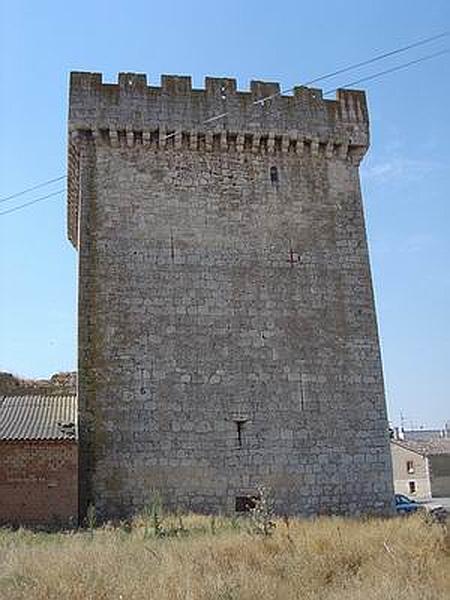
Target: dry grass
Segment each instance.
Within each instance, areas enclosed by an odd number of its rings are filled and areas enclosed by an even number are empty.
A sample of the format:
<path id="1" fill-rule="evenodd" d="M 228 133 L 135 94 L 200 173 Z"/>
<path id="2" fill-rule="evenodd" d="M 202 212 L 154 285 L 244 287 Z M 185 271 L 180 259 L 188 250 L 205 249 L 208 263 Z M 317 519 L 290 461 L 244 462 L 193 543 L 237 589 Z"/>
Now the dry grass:
<path id="1" fill-rule="evenodd" d="M 448 600 L 450 596 L 450 544 L 448 528 L 429 524 L 419 517 L 403 519 L 358 521 L 335 518 L 322 518 L 312 521 L 300 520 L 278 521 L 272 536 L 254 535 L 248 522 L 190 515 L 182 518 L 169 516 L 163 521 L 166 536 L 156 537 L 151 519 L 139 519 L 129 528 L 102 527 L 92 531 L 67 534 L 36 534 L 23 530 L 15 532 L 0 529 L 0 598 L 41 600 L 45 599 L 200 600 L 320 600 Z"/>

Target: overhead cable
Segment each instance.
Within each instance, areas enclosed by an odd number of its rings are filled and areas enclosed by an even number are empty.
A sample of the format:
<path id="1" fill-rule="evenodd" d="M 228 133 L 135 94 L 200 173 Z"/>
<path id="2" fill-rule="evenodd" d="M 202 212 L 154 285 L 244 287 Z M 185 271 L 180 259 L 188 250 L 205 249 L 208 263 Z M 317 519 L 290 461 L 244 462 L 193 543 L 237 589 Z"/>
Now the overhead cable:
<path id="1" fill-rule="evenodd" d="M 336 76 L 390 57 L 395 55 L 432 42 L 450 35 L 450 31 L 445 31 L 436 35 L 421 39 L 416 42 L 392 50 L 375 56 L 369 59 L 359 62 L 350 65 L 297 85 L 293 87 L 281 90 L 276 93 L 257 100 L 253 101 L 253 105 L 263 104 L 268 101 L 284 94 L 292 93 L 296 87 L 307 86 L 329 79 Z M 347 84 L 323 92 L 323 95 L 328 95 L 335 92 L 339 89 L 344 89 L 363 82 L 375 79 L 387 74 L 404 69 L 415 64 L 431 59 L 449 52 L 449 48 L 440 51 L 376 73 L 353 81 Z M 59 177 L 45 181 L 41 183 L 6 197 L 0 199 L 0 203 L 7 201 L 25 194 L 29 192 L 66 178 L 66 174 Z M 217 121 L 228 116 L 229 112 L 227 111 L 204 120 L 201 124 L 204 125 Z M 42 198 L 29 202 L 9 210 L 1 212 L 0 215 L 9 213 L 61 192 L 56 192 Z M 163 139 L 168 139 L 178 134 L 178 130 L 163 137 Z"/>
<path id="2" fill-rule="evenodd" d="M 4 211 L 0 212 L 0 216 L 8 214 L 16 211 L 31 205 L 42 201 L 62 193 L 66 191 L 65 189 L 62 189 L 57 191 L 41 197 L 20 205 L 14 207 Z"/>
<path id="3" fill-rule="evenodd" d="M 11 195 L 0 199 L 0 203 L 2 203 L 30 192 L 55 182 L 65 179 L 66 175 L 48 180 Z"/>

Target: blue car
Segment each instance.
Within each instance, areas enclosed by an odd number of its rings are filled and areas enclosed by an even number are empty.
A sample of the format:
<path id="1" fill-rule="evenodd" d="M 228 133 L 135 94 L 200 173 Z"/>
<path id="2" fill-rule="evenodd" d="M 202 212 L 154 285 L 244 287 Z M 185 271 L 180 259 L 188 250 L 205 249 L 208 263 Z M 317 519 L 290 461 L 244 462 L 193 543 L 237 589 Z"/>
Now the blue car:
<path id="1" fill-rule="evenodd" d="M 418 511 L 423 509 L 422 505 L 402 494 L 395 494 L 395 507 L 397 514 L 401 515 L 412 514 Z"/>

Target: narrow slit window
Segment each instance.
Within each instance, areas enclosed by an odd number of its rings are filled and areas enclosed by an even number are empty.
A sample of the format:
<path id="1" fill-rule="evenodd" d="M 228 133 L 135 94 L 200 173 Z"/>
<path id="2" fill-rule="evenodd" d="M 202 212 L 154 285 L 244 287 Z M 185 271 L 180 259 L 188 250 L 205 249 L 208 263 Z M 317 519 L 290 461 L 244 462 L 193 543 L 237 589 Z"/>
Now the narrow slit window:
<path id="1" fill-rule="evenodd" d="M 414 481 L 409 481 L 409 493 L 411 494 L 415 494 L 416 492 L 416 482 Z"/>
<path id="2" fill-rule="evenodd" d="M 276 166 L 272 166 L 270 169 L 270 180 L 272 185 L 276 186 L 279 182 L 278 168 Z"/>
<path id="3" fill-rule="evenodd" d="M 245 421 L 241 420 L 236 420 L 235 422 L 236 426 L 237 442 L 240 449 L 243 445 L 243 431 L 245 423 Z"/>
<path id="4" fill-rule="evenodd" d="M 407 461 L 407 473 L 414 473 L 414 463 L 411 459 L 411 461 Z"/>

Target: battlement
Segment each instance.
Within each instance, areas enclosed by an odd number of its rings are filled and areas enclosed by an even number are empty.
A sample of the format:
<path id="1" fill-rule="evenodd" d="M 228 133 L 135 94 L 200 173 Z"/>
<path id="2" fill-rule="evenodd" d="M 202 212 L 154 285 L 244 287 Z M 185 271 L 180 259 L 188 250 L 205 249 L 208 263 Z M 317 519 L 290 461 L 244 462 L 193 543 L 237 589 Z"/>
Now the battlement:
<path id="1" fill-rule="evenodd" d="M 104 83 L 100 73 L 71 72 L 70 80 L 69 126 L 71 131 L 76 130 L 102 129 L 140 131 L 163 129 L 167 131 L 189 130 L 282 133 L 292 132 L 312 138 L 342 140 L 354 145 L 368 147 L 368 113 L 364 91 L 338 90 L 336 100 L 323 99 L 321 90 L 301 86 L 294 88 L 293 95 L 280 95 L 279 83 L 250 81 L 250 91 L 237 91 L 236 79 L 206 77 L 204 89 L 193 89 L 191 77 L 162 75 L 160 87 L 148 86 L 146 74 L 119 73 L 117 84 Z M 222 118 L 215 118 L 225 113 Z"/>
<path id="2" fill-rule="evenodd" d="M 146 146 L 168 151 L 179 150 L 217 152 L 287 153 L 301 155 L 305 153 L 359 163 L 369 145 L 369 123 L 365 92 L 352 90 L 338 90 L 335 100 L 324 99 L 321 90 L 300 86 L 294 88 L 292 95 L 280 95 L 279 83 L 250 81 L 250 91 L 238 91 L 235 79 L 206 77 L 204 89 L 193 89 L 191 77 L 162 75 L 160 87 L 148 86 L 146 74 L 119 73 L 117 84 L 104 83 L 100 73 L 72 72 L 70 76 L 68 190 L 68 213 L 69 237 L 75 245 L 78 204 L 80 163 L 79 140 L 116 147 Z"/>

